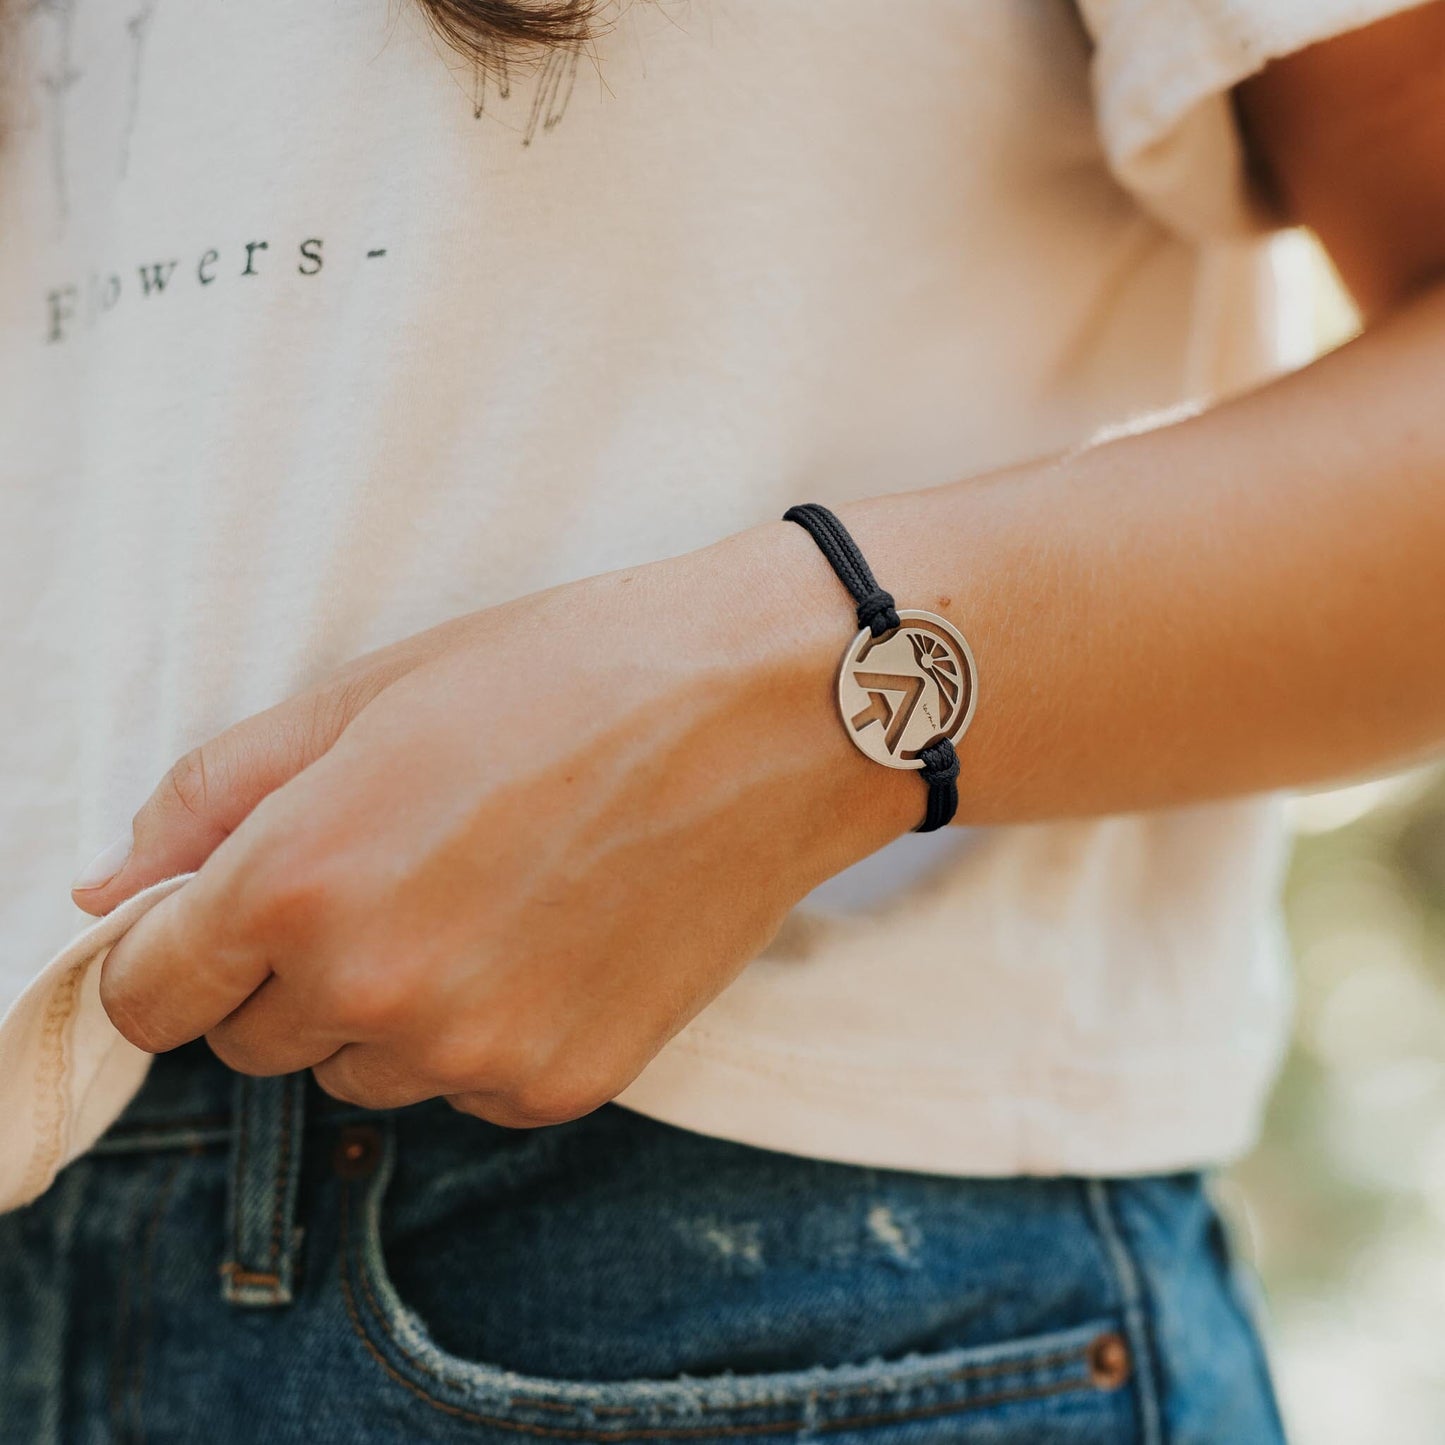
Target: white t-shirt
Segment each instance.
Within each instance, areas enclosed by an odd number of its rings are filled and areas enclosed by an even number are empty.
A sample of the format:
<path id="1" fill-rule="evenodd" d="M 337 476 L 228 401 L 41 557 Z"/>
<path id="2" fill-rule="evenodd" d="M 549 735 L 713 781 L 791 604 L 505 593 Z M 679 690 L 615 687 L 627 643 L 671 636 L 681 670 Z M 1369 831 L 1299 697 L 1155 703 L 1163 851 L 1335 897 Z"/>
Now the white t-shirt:
<path id="1" fill-rule="evenodd" d="M 539 75 L 482 85 L 403 2 L 46 0 L 15 17 L 9 133 L 0 172 L 0 1008 L 0 1205 L 34 1194 L 124 1106 L 146 1063 L 104 1020 L 94 976 L 108 942 L 174 880 L 85 931 L 67 890 L 74 869 L 118 833 L 179 754 L 365 650 L 533 589 L 690 549 L 811 499 L 827 502 L 938 483 L 1088 439 L 1100 427 L 1250 382 L 1276 364 L 1268 259 L 1243 179 L 1226 91 L 1269 57 L 1406 6 L 1399 0 L 1088 0 L 1081 14 L 1063 0 L 739 0 L 626 6 L 589 55 L 556 54 Z M 1223 1160 L 1249 1145 L 1285 1034 L 1289 1000 L 1275 902 L 1283 846 L 1278 803 L 1254 799 L 1149 816 L 906 837 L 805 900 L 770 948 L 647 1069 L 621 1102 L 677 1124 L 764 1146 L 870 1164 L 968 1174 L 1144 1171 Z"/>

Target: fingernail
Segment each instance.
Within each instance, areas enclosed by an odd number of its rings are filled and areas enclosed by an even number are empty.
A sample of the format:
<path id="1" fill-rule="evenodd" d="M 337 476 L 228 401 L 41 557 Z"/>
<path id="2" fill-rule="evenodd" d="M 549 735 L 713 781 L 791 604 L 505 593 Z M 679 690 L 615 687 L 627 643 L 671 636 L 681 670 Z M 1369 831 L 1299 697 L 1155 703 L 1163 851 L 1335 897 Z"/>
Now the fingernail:
<path id="1" fill-rule="evenodd" d="M 72 883 L 72 891 L 92 890 L 103 886 L 119 873 L 132 851 L 132 836 L 128 834 L 116 840 L 101 851 L 81 870 Z"/>

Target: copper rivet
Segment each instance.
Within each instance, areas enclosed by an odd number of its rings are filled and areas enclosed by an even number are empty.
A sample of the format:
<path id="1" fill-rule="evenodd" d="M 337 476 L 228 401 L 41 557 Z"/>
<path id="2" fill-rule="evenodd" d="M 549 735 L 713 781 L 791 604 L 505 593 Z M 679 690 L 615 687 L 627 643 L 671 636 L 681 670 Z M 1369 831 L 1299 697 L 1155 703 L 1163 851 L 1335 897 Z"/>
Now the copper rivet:
<path id="1" fill-rule="evenodd" d="M 333 1157 L 334 1170 L 341 1178 L 351 1180 L 364 1178 L 373 1171 L 380 1152 L 380 1135 L 375 1127 L 370 1125 L 354 1125 L 343 1130 Z"/>
<path id="2" fill-rule="evenodd" d="M 1124 1338 L 1118 1333 L 1111 1332 L 1099 1335 L 1091 1343 L 1088 1350 L 1088 1361 L 1092 1382 L 1101 1389 L 1113 1389 L 1121 1385 L 1128 1379 L 1131 1368 L 1130 1350 Z"/>

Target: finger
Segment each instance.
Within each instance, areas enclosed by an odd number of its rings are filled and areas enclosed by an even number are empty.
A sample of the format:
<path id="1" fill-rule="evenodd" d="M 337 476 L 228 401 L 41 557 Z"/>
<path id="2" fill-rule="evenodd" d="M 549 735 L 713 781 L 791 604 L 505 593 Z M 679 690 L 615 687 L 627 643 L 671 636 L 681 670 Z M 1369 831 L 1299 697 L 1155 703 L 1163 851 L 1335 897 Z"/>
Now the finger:
<path id="1" fill-rule="evenodd" d="M 234 1071 L 253 1076 L 273 1076 L 296 1072 L 321 1063 L 350 1042 L 341 1031 L 321 1028 L 315 1022 L 318 1012 L 294 980 L 273 973 L 243 1003 L 206 1033 L 207 1042 L 219 1059 Z"/>
<path id="2" fill-rule="evenodd" d="M 467 1093 L 448 1095 L 445 1101 L 456 1111 L 504 1128 L 513 1129 L 530 1129 L 550 1126 L 561 1121 L 529 1114 L 520 1109 L 504 1094 L 473 1091 Z"/>
<path id="3" fill-rule="evenodd" d="M 201 872 L 194 879 L 153 906 L 112 946 L 103 961 L 100 979 L 100 999 L 113 1024 L 130 1042 L 150 1053 L 162 1052 L 201 1036 L 238 1008 L 271 974 L 270 964 L 260 948 L 218 925 L 213 889 Z"/>
<path id="4" fill-rule="evenodd" d="M 370 672 L 358 671 L 253 715 L 184 755 L 169 770 L 133 819 L 128 853 L 123 839 L 103 851 L 73 884 L 72 898 L 85 911 L 101 916 L 139 890 L 171 875 L 196 869 L 259 803 L 330 749 L 347 725 L 391 681 L 391 673 L 380 669 Z"/>
<path id="5" fill-rule="evenodd" d="M 350 1043 L 312 1069 L 318 1084 L 332 1098 L 364 1108 L 380 1110 L 404 1107 L 440 1096 L 441 1088 L 434 1082 L 426 1079 L 392 1049 L 384 1045 L 368 1043 Z"/>
<path id="6" fill-rule="evenodd" d="M 527 1129 L 559 1125 L 584 1116 L 605 1105 L 619 1090 L 581 1090 L 571 1087 L 559 1089 L 544 1082 L 527 1088 L 496 1091 L 476 1090 L 447 1094 L 447 1102 L 455 1109 L 506 1128 Z"/>

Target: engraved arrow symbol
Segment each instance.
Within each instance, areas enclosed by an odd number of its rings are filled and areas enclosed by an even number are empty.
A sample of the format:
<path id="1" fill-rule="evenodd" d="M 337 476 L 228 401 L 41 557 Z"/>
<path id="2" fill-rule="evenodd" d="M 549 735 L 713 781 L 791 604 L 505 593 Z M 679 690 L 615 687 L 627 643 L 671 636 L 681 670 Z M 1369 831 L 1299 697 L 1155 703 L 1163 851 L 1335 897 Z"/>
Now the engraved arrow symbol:
<path id="1" fill-rule="evenodd" d="M 905 729 L 924 691 L 925 679 L 915 676 L 857 672 L 852 675 L 858 685 L 868 691 L 870 705 L 850 719 L 856 732 L 876 721 L 885 728 L 885 741 L 890 753 L 894 753 Z M 902 701 L 895 711 L 885 693 L 902 694 Z"/>

